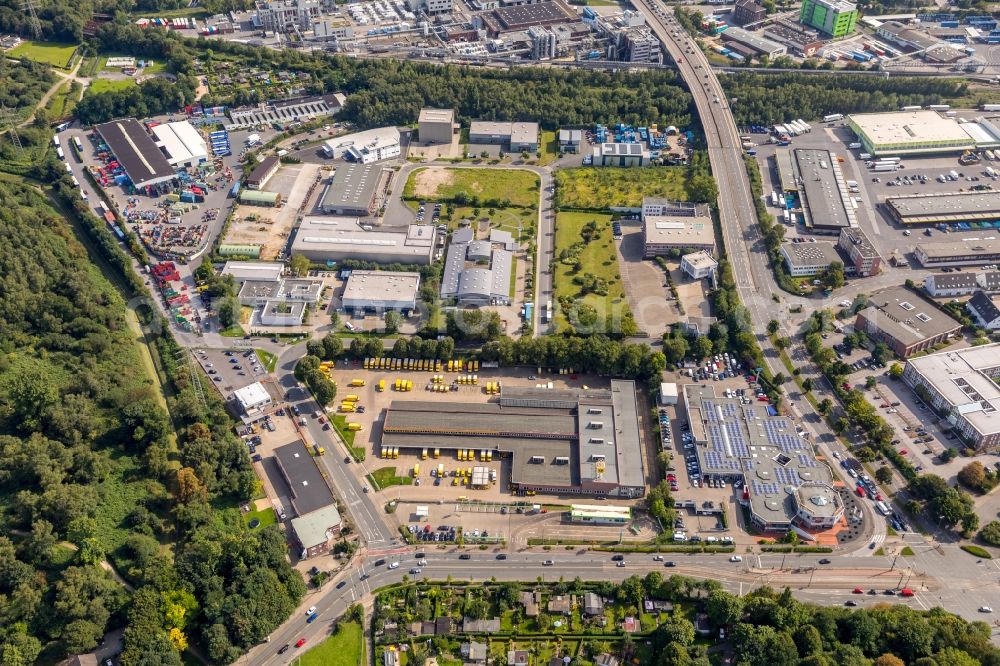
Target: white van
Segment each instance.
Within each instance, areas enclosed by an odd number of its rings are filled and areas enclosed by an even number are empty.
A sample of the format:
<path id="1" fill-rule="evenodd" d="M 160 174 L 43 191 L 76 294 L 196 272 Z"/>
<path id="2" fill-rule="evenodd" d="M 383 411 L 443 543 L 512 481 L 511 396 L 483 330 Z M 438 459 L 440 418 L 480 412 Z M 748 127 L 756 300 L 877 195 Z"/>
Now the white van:
<path id="1" fill-rule="evenodd" d="M 677 542 L 687 542 L 687 537 L 685 532 L 675 532 L 673 535 L 673 540 Z"/>
<path id="2" fill-rule="evenodd" d="M 734 555 L 730 557 L 729 561 L 735 563 L 742 562 L 743 560 L 742 556 L 738 555 Z"/>

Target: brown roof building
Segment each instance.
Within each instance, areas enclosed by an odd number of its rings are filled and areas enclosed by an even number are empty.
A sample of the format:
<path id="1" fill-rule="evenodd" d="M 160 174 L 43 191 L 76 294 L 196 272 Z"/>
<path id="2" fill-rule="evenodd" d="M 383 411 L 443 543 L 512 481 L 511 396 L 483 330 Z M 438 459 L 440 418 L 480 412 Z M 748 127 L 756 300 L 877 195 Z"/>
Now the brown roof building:
<path id="1" fill-rule="evenodd" d="M 737 24 L 741 26 L 760 21 L 764 19 L 766 15 L 766 9 L 756 0 L 737 0 L 733 12 L 733 21 Z"/>

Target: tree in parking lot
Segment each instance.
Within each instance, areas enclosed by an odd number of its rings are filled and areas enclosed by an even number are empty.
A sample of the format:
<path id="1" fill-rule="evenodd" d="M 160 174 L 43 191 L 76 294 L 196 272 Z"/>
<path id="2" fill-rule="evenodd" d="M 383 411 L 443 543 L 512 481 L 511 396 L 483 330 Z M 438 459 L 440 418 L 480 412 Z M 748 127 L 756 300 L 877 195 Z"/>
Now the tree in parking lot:
<path id="1" fill-rule="evenodd" d="M 829 398 L 825 398 L 819 402 L 817 406 L 819 412 L 824 415 L 828 413 L 832 407 L 832 402 Z"/>
<path id="2" fill-rule="evenodd" d="M 979 533 L 979 537 L 987 544 L 993 546 L 1000 546 L 1000 521 L 994 520 L 983 526 Z"/>
<path id="3" fill-rule="evenodd" d="M 987 480 L 987 476 L 985 468 L 980 461 L 973 461 L 964 467 L 957 475 L 958 480 L 964 485 L 981 492 Z"/>
<path id="4" fill-rule="evenodd" d="M 871 389 L 875 387 L 877 383 L 877 379 L 873 376 L 866 377 L 865 385 L 867 389 Z"/>
<path id="5" fill-rule="evenodd" d="M 402 317 L 400 313 L 394 310 L 387 311 L 384 317 L 386 333 L 393 334 L 398 332 L 402 322 Z"/>
<path id="6" fill-rule="evenodd" d="M 701 360 L 712 355 L 713 351 L 713 345 L 711 340 L 706 337 L 702 336 L 695 339 L 695 342 L 692 351 L 696 359 Z"/>
<path id="7" fill-rule="evenodd" d="M 892 482 L 893 476 L 891 468 L 884 465 L 876 470 L 875 475 L 877 481 L 881 484 L 888 484 Z"/>
<path id="8" fill-rule="evenodd" d="M 903 367 L 899 362 L 895 362 L 891 364 L 889 370 L 889 374 L 890 378 L 895 379 L 900 379 L 903 374 Z"/>
<path id="9" fill-rule="evenodd" d="M 768 322 L 767 327 L 767 331 L 769 335 L 774 335 L 778 330 L 781 324 L 777 320 L 773 319 Z"/>
<path id="10" fill-rule="evenodd" d="M 220 323 L 223 328 L 230 328 L 238 323 L 240 311 L 240 306 L 235 297 L 229 296 L 220 300 L 217 306 L 217 312 Z"/>

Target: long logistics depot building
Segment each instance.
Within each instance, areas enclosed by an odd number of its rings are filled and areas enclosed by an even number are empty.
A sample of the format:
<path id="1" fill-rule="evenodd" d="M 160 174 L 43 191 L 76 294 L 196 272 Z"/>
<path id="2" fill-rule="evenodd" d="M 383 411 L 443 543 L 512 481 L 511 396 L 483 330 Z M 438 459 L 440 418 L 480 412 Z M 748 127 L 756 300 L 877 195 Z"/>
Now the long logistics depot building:
<path id="1" fill-rule="evenodd" d="M 884 208 L 891 218 L 897 222 L 904 225 L 937 224 L 960 224 L 992 222 L 1000 221 L 1000 192 L 990 191 L 972 191 L 963 193 L 931 194 L 891 197 L 885 201 Z"/>
<path id="2" fill-rule="evenodd" d="M 637 498 L 645 493 L 645 475 L 641 429 L 634 381 L 612 379 L 610 389 L 561 390 L 524 387 L 503 387 L 499 401 L 486 403 L 464 403 L 417 401 L 393 401 L 385 414 L 381 445 L 396 447 L 418 453 L 424 449 L 454 452 L 460 449 L 491 450 L 510 468 L 510 488 L 512 492 L 534 491 L 548 493 Z"/>

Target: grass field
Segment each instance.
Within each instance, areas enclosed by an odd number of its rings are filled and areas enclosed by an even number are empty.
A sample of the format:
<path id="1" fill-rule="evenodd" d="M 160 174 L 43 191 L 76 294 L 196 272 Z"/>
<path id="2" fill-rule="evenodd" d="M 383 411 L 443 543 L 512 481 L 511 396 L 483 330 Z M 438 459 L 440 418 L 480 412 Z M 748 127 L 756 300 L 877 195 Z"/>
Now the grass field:
<path id="1" fill-rule="evenodd" d="M 567 298 L 574 302 L 581 302 L 594 308 L 601 317 L 617 312 L 624 313 L 629 311 L 622 282 L 610 225 L 611 215 L 605 214 L 570 212 L 559 212 L 556 221 L 554 284 L 557 299 Z M 575 284 L 574 278 L 582 278 L 592 276 L 606 288 L 606 295 L 591 292 L 583 285 Z M 584 242 L 581 232 L 590 221 L 595 221 L 597 230 L 590 242 Z M 562 259 L 564 250 L 576 255 L 578 263 L 570 266 Z"/>
<path id="2" fill-rule="evenodd" d="M 535 174 L 526 170 L 508 169 L 428 167 L 414 170 L 408 178 L 403 195 L 404 199 L 427 201 L 453 201 L 463 193 L 471 204 L 475 198 L 482 202 L 491 201 L 508 201 L 511 206 L 530 207 L 538 205 L 539 181 Z"/>
<path id="3" fill-rule="evenodd" d="M 258 358 L 267 371 L 269 373 L 273 372 L 277 359 L 275 355 L 266 351 L 259 349 L 255 351 Z"/>
<path id="4" fill-rule="evenodd" d="M 50 99 L 46 107 L 47 116 L 51 119 L 61 119 L 70 117 L 75 109 L 79 92 L 79 85 L 74 89 L 74 83 L 70 81 L 66 81 Z"/>
<path id="5" fill-rule="evenodd" d="M 267 526 L 278 523 L 274 510 L 270 508 L 262 510 L 252 511 L 244 514 L 244 521 L 248 526 L 252 519 L 256 519 L 260 521 L 260 525 L 256 529 L 262 529 Z"/>
<path id="6" fill-rule="evenodd" d="M 384 488 L 397 485 L 412 485 L 413 479 L 408 476 L 396 476 L 396 466 L 378 468 L 368 475 L 369 481 L 377 488 Z"/>
<path id="7" fill-rule="evenodd" d="M 67 69 L 71 58 L 76 49 L 76 45 L 50 42 L 38 42 L 29 40 L 22 43 L 7 53 L 10 57 L 19 59 L 23 58 L 51 65 L 63 69 Z"/>
<path id="8" fill-rule="evenodd" d="M 361 627 L 357 622 L 341 622 L 334 634 L 318 645 L 302 655 L 300 659 L 296 662 L 297 666 L 362 666 L 363 660 L 363 637 Z"/>
<path id="9" fill-rule="evenodd" d="M 688 197 L 685 190 L 685 169 L 680 167 L 618 168 L 612 167 L 584 167 L 556 170 L 556 201 L 560 208 L 603 209 L 613 206 L 640 206 L 644 196 L 663 197 L 678 201 L 686 201 Z"/>
<path id="10" fill-rule="evenodd" d="M 135 81 L 131 78 L 116 80 L 108 79 L 94 78 L 88 88 L 89 93 L 95 94 L 113 91 L 126 90 L 136 85 Z"/>

